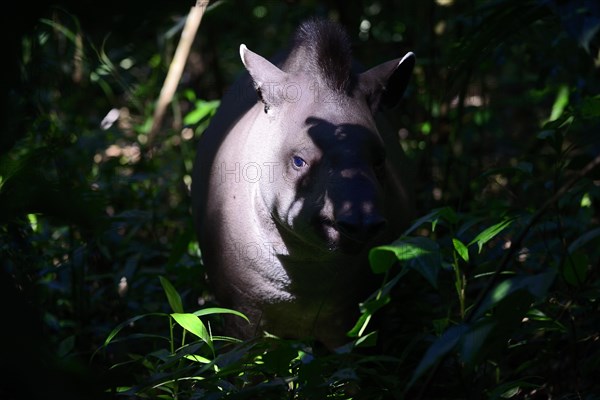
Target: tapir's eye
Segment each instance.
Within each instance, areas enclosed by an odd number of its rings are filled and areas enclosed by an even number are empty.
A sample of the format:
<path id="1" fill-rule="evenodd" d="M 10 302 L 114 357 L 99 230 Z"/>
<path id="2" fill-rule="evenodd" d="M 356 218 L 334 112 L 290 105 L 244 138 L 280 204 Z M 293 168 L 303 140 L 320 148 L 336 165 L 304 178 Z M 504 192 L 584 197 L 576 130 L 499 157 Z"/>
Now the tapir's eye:
<path id="1" fill-rule="evenodd" d="M 296 168 L 302 168 L 307 165 L 307 164 L 304 159 L 298 156 L 293 156 L 292 159 L 293 166 Z"/>

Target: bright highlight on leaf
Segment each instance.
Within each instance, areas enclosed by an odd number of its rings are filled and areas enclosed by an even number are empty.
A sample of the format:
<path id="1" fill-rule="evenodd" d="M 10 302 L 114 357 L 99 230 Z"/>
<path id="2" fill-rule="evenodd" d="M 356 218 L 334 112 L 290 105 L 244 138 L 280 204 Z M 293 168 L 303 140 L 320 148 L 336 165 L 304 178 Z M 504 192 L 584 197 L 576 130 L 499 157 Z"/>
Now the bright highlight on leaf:
<path id="1" fill-rule="evenodd" d="M 562 85 L 559 90 L 552 108 L 551 117 L 550 115 L 549 121 L 553 121 L 558 119 L 562 114 L 565 108 L 569 102 L 569 89 L 567 85 Z"/>
<path id="2" fill-rule="evenodd" d="M 432 286 L 437 287 L 437 276 L 442 264 L 441 256 L 438 244 L 433 240 L 423 237 L 402 237 L 394 242 L 390 245 L 376 247 L 370 250 L 369 257 L 371 268 L 374 273 L 384 273 L 398 261 L 403 262 L 406 267 L 413 269 L 421 274 Z"/>
<path id="3" fill-rule="evenodd" d="M 172 310 L 176 313 L 183 313 L 183 308 L 181 298 L 177 291 L 169 281 L 165 277 L 160 276 L 159 278 L 164 291 L 166 295 L 170 306 Z"/>
<path id="4" fill-rule="evenodd" d="M 496 236 L 506 228 L 511 225 L 514 220 L 512 219 L 506 219 L 501 222 L 489 227 L 476 236 L 468 245 L 469 246 L 477 242 L 479 254 L 481 253 L 483 245 L 484 245 Z"/>
<path id="5" fill-rule="evenodd" d="M 459 255 L 464 261 L 468 262 L 469 260 L 469 255 L 467 246 L 464 245 L 459 239 L 453 238 L 452 241 L 455 249 Z"/>
<path id="6" fill-rule="evenodd" d="M 208 116 L 214 114 L 220 104 L 219 100 L 206 101 L 202 100 L 198 100 L 196 103 L 196 108 L 189 113 L 184 117 L 184 123 L 187 125 L 191 125 L 195 124 L 199 122 Z"/>
<path id="7" fill-rule="evenodd" d="M 176 322 L 182 327 L 186 330 L 192 333 L 201 339 L 205 342 L 212 346 L 212 341 L 204 324 L 196 315 L 189 313 L 173 313 L 171 315 Z"/>

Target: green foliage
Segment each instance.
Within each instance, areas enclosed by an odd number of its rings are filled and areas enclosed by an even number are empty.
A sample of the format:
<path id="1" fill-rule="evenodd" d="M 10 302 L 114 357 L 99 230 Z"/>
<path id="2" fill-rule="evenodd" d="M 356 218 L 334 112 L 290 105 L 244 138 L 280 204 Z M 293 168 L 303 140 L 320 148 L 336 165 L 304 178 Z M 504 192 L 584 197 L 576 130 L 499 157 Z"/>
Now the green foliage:
<path id="1" fill-rule="evenodd" d="M 599 15 L 597 3 L 524 0 L 407 2 L 374 0 L 363 2 L 213 2 L 205 14 L 184 77 L 156 142 L 147 143 L 152 116 L 188 7 L 171 3 L 142 16 L 135 6 L 125 19 L 109 14 L 98 26 L 96 10 L 53 8 L 39 16 L 18 41 L 20 69 L 8 96 L 15 114 L 7 115 L 0 153 L 0 271 L 11 323 L 3 329 L 17 345 L 0 373 L 14 388 L 0 388 L 0 398 L 35 398 L 52 392 L 75 398 L 95 398 L 107 393 L 124 398 L 397 399 L 599 398 L 600 388 L 595 376 L 600 366 L 598 294 L 600 249 L 598 166 L 600 143 Z M 213 302 L 191 220 L 189 190 L 196 141 L 216 111 L 221 95 L 242 67 L 236 50 L 242 41 L 266 56 L 280 49 L 301 18 L 316 14 L 338 19 L 348 27 L 357 57 L 368 67 L 414 50 L 418 65 L 401 108 L 389 114 L 390 122 L 398 127 L 405 151 L 417 168 L 415 187 L 419 218 L 394 242 L 370 250 L 372 272 L 382 279 L 381 287 L 359 305 L 362 315 L 348 334 L 348 344 L 331 353 L 308 341 L 294 341 L 268 336 L 247 341 L 216 335 L 223 318 L 246 318 L 237 311 L 220 308 Z M 43 386 L 33 381 L 47 376 Z"/>

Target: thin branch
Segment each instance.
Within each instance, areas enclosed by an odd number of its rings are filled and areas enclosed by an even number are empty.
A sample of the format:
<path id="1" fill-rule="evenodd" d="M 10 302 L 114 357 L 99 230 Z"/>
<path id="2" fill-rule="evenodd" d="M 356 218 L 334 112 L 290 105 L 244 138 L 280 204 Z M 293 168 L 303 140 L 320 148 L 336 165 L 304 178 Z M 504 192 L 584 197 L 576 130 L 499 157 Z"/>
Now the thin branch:
<path id="1" fill-rule="evenodd" d="M 209 2 L 206 0 L 197 0 L 196 5 L 191 7 L 176 50 L 157 102 L 153 117 L 152 125 L 148 137 L 148 146 L 151 147 L 161 127 L 163 119 L 165 115 L 167 106 L 171 101 L 175 93 L 178 84 L 180 80 L 193 42 L 207 6 Z"/>

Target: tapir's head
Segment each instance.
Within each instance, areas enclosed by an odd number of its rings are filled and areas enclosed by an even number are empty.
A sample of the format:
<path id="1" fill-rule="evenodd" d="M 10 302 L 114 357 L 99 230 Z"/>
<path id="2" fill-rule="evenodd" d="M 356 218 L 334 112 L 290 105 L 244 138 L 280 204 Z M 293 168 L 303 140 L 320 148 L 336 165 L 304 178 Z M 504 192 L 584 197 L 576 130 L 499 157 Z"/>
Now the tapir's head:
<path id="1" fill-rule="evenodd" d="M 389 223 L 387 208 L 402 207 L 402 203 L 385 205 L 386 191 L 391 190 L 389 163 L 386 157 L 386 148 L 374 122 L 374 115 L 381 105 L 392 106 L 401 99 L 414 65 L 414 55 L 410 52 L 402 58 L 386 62 L 362 73 L 353 73 L 349 42 L 344 32 L 330 25 L 313 25 L 308 30 L 300 28 L 288 59 L 279 67 L 241 45 L 240 54 L 257 90 L 263 109 L 254 126 L 265 137 L 256 157 L 273 172 L 260 182 L 259 197 L 281 234 L 289 239 L 288 248 L 306 248 L 307 243 L 317 254 L 322 251 L 331 252 L 356 253 L 376 241 Z"/>

